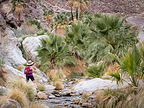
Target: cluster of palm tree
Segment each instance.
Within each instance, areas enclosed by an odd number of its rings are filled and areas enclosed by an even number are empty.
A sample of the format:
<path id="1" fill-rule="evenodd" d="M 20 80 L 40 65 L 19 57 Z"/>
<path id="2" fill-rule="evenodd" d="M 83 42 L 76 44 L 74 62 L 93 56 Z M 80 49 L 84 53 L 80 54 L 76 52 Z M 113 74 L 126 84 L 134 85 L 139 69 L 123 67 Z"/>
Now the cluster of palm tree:
<path id="1" fill-rule="evenodd" d="M 19 20 L 18 26 L 21 26 L 21 14 L 24 9 L 25 1 L 23 0 L 11 0 L 12 6 L 13 6 L 13 10 L 18 14 L 18 22 Z"/>
<path id="2" fill-rule="evenodd" d="M 71 24 L 71 28 L 69 29 L 67 29 L 67 31 L 64 37 L 60 37 L 56 40 L 59 41 L 64 41 L 62 43 L 64 42 L 64 45 L 56 45 L 57 44 L 56 41 L 53 41 L 51 40 L 53 46 L 54 45 L 58 46 L 56 47 L 54 47 L 50 45 L 49 41 L 43 42 L 42 40 L 42 47 L 46 47 L 48 51 L 53 51 L 58 49 L 55 48 L 64 49 L 68 49 L 67 54 L 67 56 L 71 56 L 76 58 L 78 59 L 82 59 L 89 64 L 90 63 L 96 63 L 100 61 L 108 62 L 106 61 L 112 61 L 111 57 L 109 57 L 109 53 L 117 54 L 120 58 L 121 57 L 123 53 L 127 51 L 128 48 L 133 46 L 136 44 L 136 40 L 137 41 L 135 32 L 131 32 L 130 30 L 130 26 L 126 24 L 124 24 L 124 18 L 118 17 L 120 16 L 106 15 L 99 14 L 95 14 L 88 17 L 87 16 L 87 21 L 89 22 L 79 22 Z M 38 49 L 40 55 L 39 56 L 39 57 L 43 57 L 44 54 L 45 56 L 45 59 L 43 59 L 48 61 L 46 58 L 50 58 L 47 52 L 42 53 L 44 50 L 39 51 Z M 55 55 L 60 55 L 66 57 L 61 51 L 57 51 L 59 52 L 49 52 Z M 54 60 L 48 60 L 52 62 L 49 64 L 55 64 L 55 62 L 53 63 L 52 61 Z M 53 50 L 49 50 L 49 49 L 51 46 Z M 59 48 L 59 47 L 63 47 L 66 46 L 65 48 Z M 55 37 L 55 36 L 53 38 L 49 38 L 52 39 Z M 54 58 L 56 57 L 54 56 L 53 56 Z M 62 58 L 64 57 L 59 57 Z"/>
<path id="3" fill-rule="evenodd" d="M 80 17 L 80 21 L 82 19 L 82 15 L 87 8 L 87 7 L 89 0 L 68 0 L 67 5 L 70 7 L 71 11 L 71 16 L 73 21 L 74 19 L 73 10 L 73 6 L 76 10 L 76 17 L 77 21 Z M 79 12 L 80 10 L 80 14 L 79 16 Z"/>
<path id="4" fill-rule="evenodd" d="M 49 69 L 54 69 L 62 66 L 67 63 L 74 63 L 74 61 L 75 61 L 73 57 L 69 56 L 69 50 L 63 38 L 58 36 L 54 34 L 50 34 L 47 38 L 41 39 L 41 44 L 42 45 L 38 46 L 37 50 L 38 54 L 38 57 L 40 57 L 41 65 L 41 69 L 45 72 Z"/>
<path id="5" fill-rule="evenodd" d="M 130 25 L 126 24 L 124 24 L 125 18 L 121 18 L 120 16 L 98 14 L 96 14 L 88 18 L 87 23 L 88 27 L 89 25 L 90 33 L 88 38 L 89 44 L 88 49 L 90 53 L 88 54 L 88 58 L 92 59 L 91 60 L 96 62 L 100 60 L 107 60 L 108 58 L 108 53 L 112 52 L 110 53 L 116 54 L 119 56 L 120 56 L 125 52 L 126 52 L 128 48 L 133 47 L 136 43 L 137 42 L 136 33 L 130 31 Z"/>
<path id="6" fill-rule="evenodd" d="M 65 13 L 67 12 L 61 12 L 63 13 L 59 13 L 55 16 L 54 16 L 52 24 L 52 28 L 58 29 L 61 28 L 65 28 L 72 22 L 69 16 L 69 12 Z"/>

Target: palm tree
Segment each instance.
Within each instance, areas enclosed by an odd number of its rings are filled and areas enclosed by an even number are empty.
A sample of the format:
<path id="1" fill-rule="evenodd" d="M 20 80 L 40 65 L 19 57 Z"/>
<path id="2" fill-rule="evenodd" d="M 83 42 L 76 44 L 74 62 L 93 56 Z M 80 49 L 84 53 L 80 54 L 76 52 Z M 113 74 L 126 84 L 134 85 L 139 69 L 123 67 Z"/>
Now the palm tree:
<path id="1" fill-rule="evenodd" d="M 24 1 L 25 0 L 11 0 L 11 2 L 13 6 L 13 8 L 18 15 L 18 22 L 19 20 L 18 26 L 21 26 L 21 12 L 22 12 L 24 8 L 23 9 Z"/>
<path id="2" fill-rule="evenodd" d="M 123 57 L 119 59 L 119 58 L 112 54 L 111 55 L 119 65 L 121 70 L 122 70 L 122 71 L 119 76 L 119 73 L 111 74 L 111 76 L 112 76 L 118 81 L 120 81 L 120 79 L 123 79 L 125 82 L 126 80 L 124 80 L 125 78 L 119 78 L 127 75 L 130 81 L 132 86 L 136 86 L 137 88 L 138 84 L 138 76 L 143 74 L 143 66 L 140 64 L 143 62 L 142 59 L 139 49 L 135 46 L 133 49 L 126 54 L 122 56 Z M 117 77 L 118 76 L 120 77 Z"/>
<path id="3" fill-rule="evenodd" d="M 68 0 L 67 4 L 70 8 L 71 10 L 71 14 L 72 20 L 74 20 L 73 15 L 73 9 L 72 11 L 74 2 L 73 0 Z"/>
<path id="4" fill-rule="evenodd" d="M 73 24 L 71 26 L 71 31 L 67 30 L 66 37 L 65 35 L 65 40 L 70 50 L 71 54 L 72 55 L 79 59 L 83 58 L 84 56 L 85 48 L 88 46 L 84 44 L 88 43 L 85 41 L 85 40 L 87 36 L 87 27 L 82 24 L 83 23 L 77 22 L 79 23 Z"/>
<path id="5" fill-rule="evenodd" d="M 92 18 L 90 24 L 90 28 L 92 32 L 92 33 L 89 38 L 91 41 L 92 43 L 95 40 L 103 43 L 107 46 L 111 45 L 110 46 L 114 49 L 110 52 L 114 52 L 112 53 L 119 55 L 117 56 L 121 56 L 122 54 L 122 52 L 127 51 L 127 49 L 135 44 L 137 40 L 135 32 L 130 32 L 130 26 L 126 24 L 124 24 L 124 21 L 125 19 L 118 16 L 102 15 L 96 15 L 98 14 L 94 15 L 94 18 Z"/>
<path id="6" fill-rule="evenodd" d="M 80 17 L 79 15 L 80 19 L 81 21 L 82 19 L 82 15 L 87 8 L 88 2 L 90 0 L 80 0 Z"/>
<path id="7" fill-rule="evenodd" d="M 78 0 L 74 0 L 74 4 L 73 4 L 76 9 L 76 18 L 78 21 L 79 15 L 78 13 L 79 13 L 80 1 Z"/>
<path id="8" fill-rule="evenodd" d="M 68 53 L 68 49 L 64 41 L 63 42 L 63 38 L 53 34 L 51 34 L 48 38 L 42 39 L 41 40 L 41 46 L 38 46 L 37 50 L 38 54 L 38 58 L 39 56 L 41 61 L 42 66 L 46 69 L 50 68 L 48 67 L 51 66 L 49 67 L 53 69 L 57 66 L 63 65 L 64 64 L 64 60 L 66 57 Z"/>

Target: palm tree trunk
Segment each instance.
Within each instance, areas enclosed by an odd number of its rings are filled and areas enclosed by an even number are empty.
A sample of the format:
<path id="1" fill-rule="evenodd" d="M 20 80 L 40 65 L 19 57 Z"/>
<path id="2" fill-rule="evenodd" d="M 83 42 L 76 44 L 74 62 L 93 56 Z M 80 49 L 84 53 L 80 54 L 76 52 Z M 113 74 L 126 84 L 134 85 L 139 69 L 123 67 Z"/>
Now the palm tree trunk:
<path id="1" fill-rule="evenodd" d="M 78 8 L 76 8 L 76 18 L 78 21 Z"/>
<path id="2" fill-rule="evenodd" d="M 74 20 L 73 17 L 72 6 L 71 8 L 71 14 L 72 20 Z"/>
<path id="3" fill-rule="evenodd" d="M 79 18 L 80 18 L 81 21 L 82 19 L 82 14 L 85 12 L 81 10 Z"/>
<path id="4" fill-rule="evenodd" d="M 53 57 L 51 60 L 51 69 L 54 69 L 55 65 L 55 62 Z"/>
<path id="5" fill-rule="evenodd" d="M 22 14 L 18 13 L 18 21 L 19 21 L 18 25 L 20 28 L 21 24 L 21 15 Z"/>

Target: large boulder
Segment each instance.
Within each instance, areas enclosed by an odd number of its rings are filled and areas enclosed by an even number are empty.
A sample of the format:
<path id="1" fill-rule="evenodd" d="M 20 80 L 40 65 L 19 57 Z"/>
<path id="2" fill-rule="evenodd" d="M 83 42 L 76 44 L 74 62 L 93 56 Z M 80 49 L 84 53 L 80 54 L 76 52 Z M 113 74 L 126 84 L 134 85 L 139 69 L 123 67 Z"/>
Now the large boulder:
<path id="1" fill-rule="evenodd" d="M 107 80 L 105 79 L 95 78 L 95 79 L 83 81 L 78 83 L 78 84 L 74 86 L 74 90 L 78 92 L 87 92 L 92 91 L 92 92 L 96 90 L 103 89 L 107 89 L 108 88 L 113 89 L 122 88 L 128 86 L 128 84 L 126 83 L 122 83 L 124 84 L 117 85 L 116 81 Z"/>
<path id="2" fill-rule="evenodd" d="M 136 28 L 141 28 L 144 24 L 144 17 L 138 16 L 131 16 L 130 18 L 129 16 L 126 20 L 127 23 L 132 24 L 132 25 L 138 27 Z"/>
<path id="3" fill-rule="evenodd" d="M 47 35 L 43 35 L 41 36 L 33 37 L 29 37 L 25 38 L 23 42 L 22 42 L 24 50 L 25 50 L 26 55 L 27 59 L 30 59 L 35 60 L 37 55 L 36 49 L 40 44 L 41 46 L 41 42 L 40 39 L 48 37 Z"/>
<path id="4" fill-rule="evenodd" d="M 22 57 L 22 53 L 18 46 L 19 45 L 19 41 L 18 40 L 15 36 L 14 32 L 9 28 L 7 27 L 3 33 L 1 38 L 0 51 L 0 57 L 5 63 L 6 64 L 11 66 L 15 66 L 23 64 L 27 63 L 26 62 L 26 60 Z"/>

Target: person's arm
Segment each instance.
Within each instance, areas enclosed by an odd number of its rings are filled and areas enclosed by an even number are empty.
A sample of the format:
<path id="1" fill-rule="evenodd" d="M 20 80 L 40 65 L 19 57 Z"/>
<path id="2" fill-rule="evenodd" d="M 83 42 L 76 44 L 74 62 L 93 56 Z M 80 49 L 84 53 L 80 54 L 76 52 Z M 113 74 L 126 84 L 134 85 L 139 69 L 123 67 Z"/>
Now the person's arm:
<path id="1" fill-rule="evenodd" d="M 34 66 L 31 66 L 32 69 L 36 70 L 36 64 L 32 65 Z"/>

